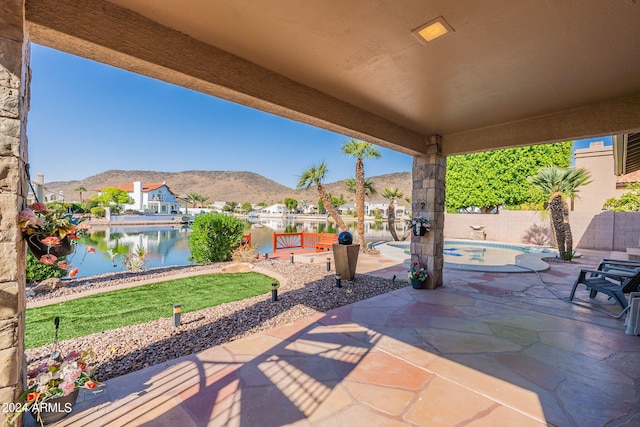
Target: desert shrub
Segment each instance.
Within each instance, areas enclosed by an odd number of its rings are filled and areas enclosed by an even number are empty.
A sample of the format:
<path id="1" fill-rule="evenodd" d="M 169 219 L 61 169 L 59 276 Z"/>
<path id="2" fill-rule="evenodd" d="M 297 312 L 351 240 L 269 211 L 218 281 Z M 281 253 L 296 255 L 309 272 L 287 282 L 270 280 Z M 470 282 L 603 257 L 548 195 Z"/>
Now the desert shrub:
<path id="1" fill-rule="evenodd" d="M 257 247 L 246 244 L 242 244 L 233 250 L 231 257 L 233 261 L 238 262 L 250 262 L 255 261 L 258 257 Z"/>
<path id="2" fill-rule="evenodd" d="M 26 277 L 26 283 L 37 283 L 50 278 L 56 277 L 60 278 L 66 275 L 67 271 L 59 267 L 56 263 L 49 265 L 42 263 L 29 251 L 27 256 Z"/>
<path id="3" fill-rule="evenodd" d="M 192 228 L 189 238 L 189 243 L 191 251 L 191 256 L 190 260 L 199 263 L 205 263 L 223 261 L 229 260 L 233 251 L 240 245 L 244 228 L 244 222 L 236 217 L 219 214 L 208 213 L 196 216 Z"/>
<path id="4" fill-rule="evenodd" d="M 93 216 L 97 218 L 104 218 L 106 214 L 104 207 L 98 206 L 91 208 L 90 211 L 92 215 Z"/>

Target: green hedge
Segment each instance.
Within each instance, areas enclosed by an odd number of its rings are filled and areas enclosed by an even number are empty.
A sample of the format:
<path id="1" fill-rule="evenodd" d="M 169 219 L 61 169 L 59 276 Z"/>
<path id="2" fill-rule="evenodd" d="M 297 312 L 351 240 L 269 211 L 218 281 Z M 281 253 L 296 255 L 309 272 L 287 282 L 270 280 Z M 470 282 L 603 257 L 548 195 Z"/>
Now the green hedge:
<path id="1" fill-rule="evenodd" d="M 230 260 L 233 250 L 237 248 L 241 242 L 244 228 L 244 222 L 236 217 L 219 214 L 207 213 L 208 214 L 199 215 L 195 218 L 189 238 L 189 242 L 191 251 L 191 256 L 190 260 L 199 263 L 205 263 L 225 261 Z"/>

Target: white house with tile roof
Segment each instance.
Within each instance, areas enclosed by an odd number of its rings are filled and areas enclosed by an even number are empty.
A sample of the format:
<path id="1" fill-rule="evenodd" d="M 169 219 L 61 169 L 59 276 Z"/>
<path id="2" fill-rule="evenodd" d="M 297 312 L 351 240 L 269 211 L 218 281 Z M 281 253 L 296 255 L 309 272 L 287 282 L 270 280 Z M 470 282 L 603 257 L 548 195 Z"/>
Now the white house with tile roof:
<path id="1" fill-rule="evenodd" d="M 176 194 L 171 191 L 165 182 L 158 184 L 144 184 L 139 181 L 115 187 L 127 192 L 130 197 L 134 200 L 134 204 L 128 204 L 124 205 L 124 210 L 134 210 L 147 213 L 164 214 L 179 213 L 180 205 L 176 198 Z"/>

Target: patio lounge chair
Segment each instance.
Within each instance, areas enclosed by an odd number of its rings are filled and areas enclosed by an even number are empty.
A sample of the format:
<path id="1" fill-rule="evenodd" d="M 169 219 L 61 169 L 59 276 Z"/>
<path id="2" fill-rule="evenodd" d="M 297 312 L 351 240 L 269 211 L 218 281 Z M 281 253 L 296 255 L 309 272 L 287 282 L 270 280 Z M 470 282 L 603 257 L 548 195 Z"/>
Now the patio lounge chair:
<path id="1" fill-rule="evenodd" d="M 636 261 L 623 260 L 609 259 L 604 259 L 596 269 L 599 270 L 616 274 L 617 273 L 622 276 L 626 276 L 633 275 L 640 270 L 640 262 Z"/>
<path id="2" fill-rule="evenodd" d="M 586 269 L 581 269 L 578 279 L 574 283 L 569 299 L 572 301 L 579 283 L 585 285 L 590 291 L 590 298 L 595 298 L 598 292 L 601 292 L 616 300 L 617 303 L 621 305 L 623 309 L 627 307 L 628 303 L 624 293 L 628 293 L 632 291 L 637 291 L 640 283 L 640 270 L 622 275 L 620 271 L 616 272 Z"/>

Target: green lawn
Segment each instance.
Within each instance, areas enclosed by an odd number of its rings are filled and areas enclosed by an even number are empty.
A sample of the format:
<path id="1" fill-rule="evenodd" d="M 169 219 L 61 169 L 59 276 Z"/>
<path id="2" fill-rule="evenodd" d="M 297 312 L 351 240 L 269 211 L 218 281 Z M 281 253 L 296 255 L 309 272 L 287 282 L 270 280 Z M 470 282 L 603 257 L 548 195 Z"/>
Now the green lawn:
<path id="1" fill-rule="evenodd" d="M 237 273 L 233 274 L 212 274 L 196 276 L 103 293 L 43 307 L 26 310 L 25 348 L 37 347 L 53 342 L 55 333 L 54 318 L 60 316 L 59 340 L 70 339 L 134 324 L 142 323 L 161 318 L 172 317 L 173 304 L 181 304 L 183 313 L 190 312 L 266 293 L 271 289 L 272 278 L 256 273 Z"/>

